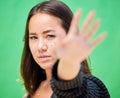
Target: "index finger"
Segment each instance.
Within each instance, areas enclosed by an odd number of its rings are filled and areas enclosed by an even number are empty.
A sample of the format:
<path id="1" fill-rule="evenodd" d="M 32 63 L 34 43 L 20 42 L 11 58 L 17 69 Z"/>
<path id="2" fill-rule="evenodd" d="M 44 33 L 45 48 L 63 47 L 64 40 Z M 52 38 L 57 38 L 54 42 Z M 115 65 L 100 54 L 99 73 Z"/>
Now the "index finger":
<path id="1" fill-rule="evenodd" d="M 82 12 L 82 10 L 80 9 L 78 9 L 72 19 L 69 31 L 70 34 L 78 34 L 79 32 L 79 26 L 78 28 L 80 20 Z"/>

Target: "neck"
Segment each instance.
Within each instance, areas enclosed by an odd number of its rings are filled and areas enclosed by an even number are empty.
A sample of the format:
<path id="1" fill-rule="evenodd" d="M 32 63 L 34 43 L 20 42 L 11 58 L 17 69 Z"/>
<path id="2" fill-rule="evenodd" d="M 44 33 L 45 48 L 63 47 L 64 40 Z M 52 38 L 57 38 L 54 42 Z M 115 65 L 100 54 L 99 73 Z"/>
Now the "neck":
<path id="1" fill-rule="evenodd" d="M 43 93 L 45 96 L 49 96 L 49 98 L 50 98 L 51 95 L 52 95 L 52 90 L 50 85 L 51 76 L 53 75 L 51 74 L 52 70 L 48 69 L 45 70 L 45 73 L 46 73 L 46 80 L 42 81 L 39 87 L 36 91 L 36 92 L 34 96 L 37 96 L 37 97 L 35 97 L 35 98 L 38 98 L 39 97 L 41 98 L 40 96 L 43 96 Z M 45 98 L 48 98 L 48 97 L 45 97 Z M 46 95 L 45 94 L 46 94 Z M 33 97 L 34 98 L 34 97 Z"/>
<path id="2" fill-rule="evenodd" d="M 50 83 L 50 81 L 52 77 L 52 70 L 51 69 L 47 69 L 45 70 L 46 74 L 46 80 L 45 81 L 49 83 Z"/>

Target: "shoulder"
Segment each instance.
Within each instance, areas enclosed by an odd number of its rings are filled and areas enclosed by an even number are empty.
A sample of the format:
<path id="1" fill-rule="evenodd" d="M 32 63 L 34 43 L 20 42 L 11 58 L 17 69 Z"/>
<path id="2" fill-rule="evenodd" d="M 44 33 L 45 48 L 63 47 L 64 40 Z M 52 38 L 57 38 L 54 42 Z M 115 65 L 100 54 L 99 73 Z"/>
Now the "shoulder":
<path id="1" fill-rule="evenodd" d="M 108 91 L 106 87 L 102 81 L 98 78 L 92 75 L 88 75 L 84 74 L 83 77 L 82 86 L 84 90 L 84 88 L 87 90 L 85 90 L 87 94 L 87 95 L 92 96 L 94 97 L 92 98 L 110 98 L 109 92 Z"/>
<path id="2" fill-rule="evenodd" d="M 103 82 L 98 78 L 92 75 L 86 75 L 86 73 L 83 77 L 83 81 L 86 81 L 88 87 L 89 85 L 92 89 L 92 85 L 94 88 L 96 85 L 96 89 L 98 87 L 100 89 L 107 89 Z"/>

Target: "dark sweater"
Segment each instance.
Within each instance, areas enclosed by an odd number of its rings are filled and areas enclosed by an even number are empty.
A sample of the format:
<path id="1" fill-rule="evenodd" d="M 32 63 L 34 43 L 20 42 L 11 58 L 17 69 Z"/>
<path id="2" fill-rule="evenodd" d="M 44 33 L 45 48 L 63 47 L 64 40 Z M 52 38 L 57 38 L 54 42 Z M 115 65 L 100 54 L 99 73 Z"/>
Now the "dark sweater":
<path id="1" fill-rule="evenodd" d="M 68 81 L 60 80 L 57 76 L 57 64 L 58 66 L 57 62 L 54 66 L 53 71 L 53 76 L 50 83 L 51 83 L 51 88 L 52 86 L 53 93 L 51 97 L 52 98 L 110 98 L 109 92 L 108 91 L 104 84 L 103 85 L 102 81 L 95 77 L 91 75 L 88 75 L 82 72 L 84 71 L 80 70 L 79 74 L 72 80 Z M 31 98 L 29 95 L 27 98 Z"/>
<path id="2" fill-rule="evenodd" d="M 101 80 L 100 80 L 94 76 L 85 74 L 84 72 L 83 74 L 82 67 L 78 75 L 72 80 L 68 81 L 60 80 L 57 76 L 57 69 L 58 61 L 54 66 L 53 70 L 53 74 L 52 72 L 53 76 L 51 82 L 51 86 L 54 93 L 53 94 L 51 97 L 52 98 L 110 98 L 110 97 L 109 93 L 107 89 Z"/>
<path id="3" fill-rule="evenodd" d="M 51 98 L 110 98 L 110 96 L 108 92 L 108 91 L 105 86 L 102 82 L 102 81 L 95 77 L 90 75 L 87 75 L 82 72 L 80 72 L 78 76 L 74 79 L 70 81 L 56 80 L 58 79 L 52 78 L 51 82 L 51 86 L 53 90 L 54 93 Z"/>

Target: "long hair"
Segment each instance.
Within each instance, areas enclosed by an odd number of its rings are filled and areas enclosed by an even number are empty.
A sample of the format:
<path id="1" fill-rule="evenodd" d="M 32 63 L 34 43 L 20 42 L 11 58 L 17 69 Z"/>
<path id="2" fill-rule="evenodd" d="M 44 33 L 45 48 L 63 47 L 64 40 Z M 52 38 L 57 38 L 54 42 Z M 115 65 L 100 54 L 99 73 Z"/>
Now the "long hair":
<path id="1" fill-rule="evenodd" d="M 27 91 L 30 95 L 33 95 L 41 82 L 46 79 L 46 75 L 44 71 L 35 61 L 32 56 L 31 51 L 30 53 L 29 42 L 29 32 L 28 28 L 29 22 L 32 16 L 38 13 L 42 12 L 52 15 L 61 19 L 62 20 L 62 24 L 61 24 L 63 28 L 64 28 L 66 32 L 68 32 L 71 22 L 73 15 L 72 11 L 69 8 L 69 7 L 62 2 L 60 1 L 56 1 L 53 0 L 49 1 L 45 1 L 34 6 L 30 11 L 28 15 L 27 22 L 26 21 L 26 26 L 24 38 L 24 45 L 23 52 L 21 60 L 21 68 L 20 66 L 21 75 L 23 79 L 25 87 Z M 82 68 L 84 73 L 89 74 L 91 74 L 90 70 L 88 66 L 87 60 L 84 60 L 82 63 Z"/>

